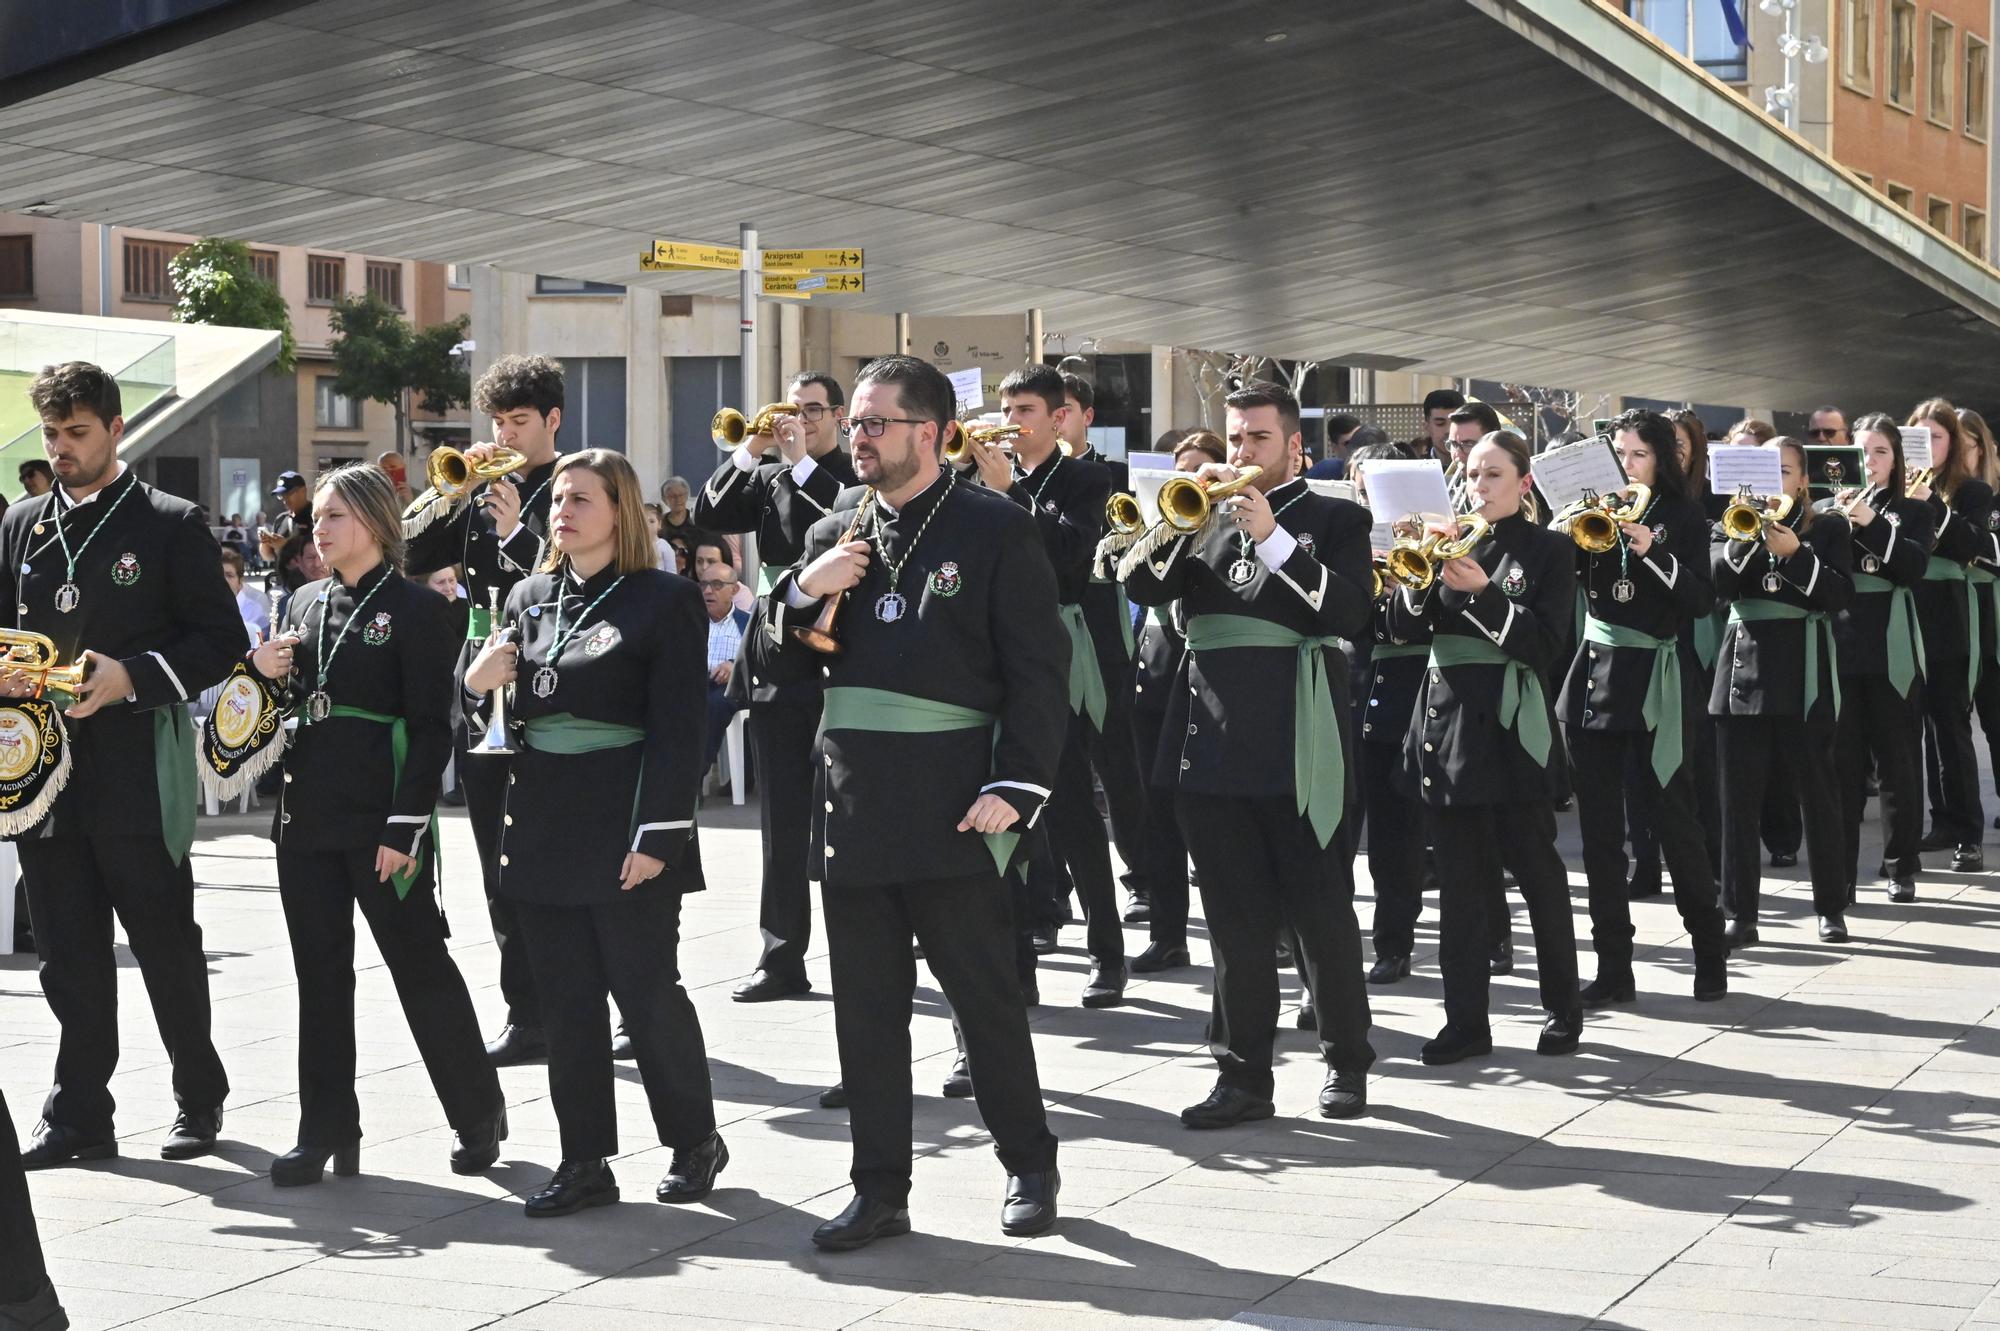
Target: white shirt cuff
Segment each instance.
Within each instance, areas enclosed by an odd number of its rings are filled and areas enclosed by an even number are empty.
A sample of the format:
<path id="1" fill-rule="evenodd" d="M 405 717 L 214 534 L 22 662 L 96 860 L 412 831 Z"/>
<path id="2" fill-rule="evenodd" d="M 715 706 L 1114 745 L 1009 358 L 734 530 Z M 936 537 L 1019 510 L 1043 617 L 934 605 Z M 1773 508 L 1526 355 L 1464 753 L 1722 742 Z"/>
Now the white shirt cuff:
<path id="1" fill-rule="evenodd" d="M 803 487 L 818 468 L 816 460 L 809 456 L 804 456 L 791 466 L 791 476 L 796 484 Z"/>
<path id="2" fill-rule="evenodd" d="M 1281 526 L 1277 526 L 1269 536 L 1256 543 L 1256 553 L 1266 568 L 1274 571 L 1282 567 L 1291 557 L 1297 548 L 1296 538 Z"/>
<path id="3" fill-rule="evenodd" d="M 734 449 L 730 456 L 732 463 L 740 472 L 754 472 L 762 460 L 747 442 Z"/>
<path id="4" fill-rule="evenodd" d="M 817 598 L 810 597 L 802 592 L 795 581 L 787 583 L 785 590 L 785 600 L 787 605 L 794 609 L 802 609 L 813 605 Z"/>

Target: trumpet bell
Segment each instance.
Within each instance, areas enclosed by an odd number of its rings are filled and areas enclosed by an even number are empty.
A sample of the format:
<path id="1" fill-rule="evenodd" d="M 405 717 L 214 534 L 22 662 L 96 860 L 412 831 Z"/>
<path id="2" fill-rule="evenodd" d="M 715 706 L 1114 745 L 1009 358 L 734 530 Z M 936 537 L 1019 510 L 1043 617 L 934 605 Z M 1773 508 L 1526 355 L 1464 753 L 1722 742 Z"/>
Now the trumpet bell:
<path id="1" fill-rule="evenodd" d="M 1214 505 L 1248 487 L 1261 473 L 1261 466 L 1244 466 L 1236 477 L 1226 481 L 1203 482 L 1191 476 L 1179 475 L 1168 478 L 1161 486 L 1158 497 L 1163 521 L 1178 532 L 1191 533 L 1204 527 Z"/>
<path id="2" fill-rule="evenodd" d="M 1137 499 L 1129 493 L 1119 492 L 1111 495 L 1107 500 L 1105 514 L 1107 528 L 1120 535 L 1130 535 L 1138 533 L 1144 527 L 1144 518 Z"/>
<path id="3" fill-rule="evenodd" d="M 1768 526 L 1784 520 L 1789 514 L 1793 505 L 1793 496 L 1782 495 L 1771 501 L 1740 493 L 1737 498 L 1724 510 L 1720 522 L 1724 534 L 1729 540 L 1744 541 L 1758 540 Z"/>
<path id="4" fill-rule="evenodd" d="M 1021 432 L 1021 426 L 1009 424 L 983 425 L 955 422 L 944 447 L 943 456 L 946 461 L 956 463 L 963 459 L 969 442 L 977 442 L 983 445 L 991 445 L 1017 437 Z"/>
<path id="5" fill-rule="evenodd" d="M 485 462 L 475 463 L 463 452 L 449 445 L 440 445 L 433 450 L 426 463 L 426 478 L 431 490 L 454 502 L 465 498 L 476 485 L 503 477 L 525 466 L 526 456 L 513 449 L 500 448 Z"/>
<path id="6" fill-rule="evenodd" d="M 1490 524 L 1476 513 L 1458 517 L 1460 530 L 1458 536 L 1448 537 L 1434 532 L 1420 538 L 1400 537 L 1383 558 L 1383 570 L 1399 584 L 1413 591 L 1425 591 L 1436 579 L 1443 563 L 1469 554 L 1490 529 Z"/>
<path id="7" fill-rule="evenodd" d="M 754 418 L 746 418 L 743 413 L 733 408 L 722 408 L 711 419 L 711 432 L 713 440 L 720 449 L 733 449 L 752 437 L 772 434 L 775 420 L 782 416 L 798 416 L 801 409 L 794 403 L 770 403 L 759 409 Z"/>
<path id="8" fill-rule="evenodd" d="M 1569 520 L 1569 529 L 1573 540 L 1578 547 L 1590 553 L 1602 553 L 1616 547 L 1620 528 L 1611 515 L 1600 508 L 1584 510 Z"/>

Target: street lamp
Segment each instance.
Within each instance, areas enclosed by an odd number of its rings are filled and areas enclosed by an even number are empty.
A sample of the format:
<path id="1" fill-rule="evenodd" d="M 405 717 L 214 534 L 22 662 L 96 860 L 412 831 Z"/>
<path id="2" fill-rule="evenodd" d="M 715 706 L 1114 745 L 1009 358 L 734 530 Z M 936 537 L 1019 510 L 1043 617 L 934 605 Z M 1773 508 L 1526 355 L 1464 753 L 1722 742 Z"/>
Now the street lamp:
<path id="1" fill-rule="evenodd" d="M 1765 89 L 1765 113 L 1780 119 L 1787 129 L 1796 130 L 1799 95 L 1796 67 L 1801 59 L 1810 64 L 1822 64 L 1829 58 L 1830 50 L 1818 35 L 1801 37 L 1796 30 L 1798 0 L 1759 0 L 1759 8 L 1766 14 L 1783 16 L 1784 28 L 1779 41 L 1779 50 L 1785 61 L 1784 83 Z"/>

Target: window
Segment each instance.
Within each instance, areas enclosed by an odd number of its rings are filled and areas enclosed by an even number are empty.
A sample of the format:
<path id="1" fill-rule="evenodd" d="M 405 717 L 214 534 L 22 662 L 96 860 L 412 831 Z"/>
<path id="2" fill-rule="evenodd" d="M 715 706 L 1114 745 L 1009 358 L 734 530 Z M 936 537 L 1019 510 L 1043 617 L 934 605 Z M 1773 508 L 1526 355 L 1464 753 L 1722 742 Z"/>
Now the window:
<path id="1" fill-rule="evenodd" d="M 367 290 L 392 308 L 399 310 L 403 309 L 402 288 L 402 264 L 394 262 L 367 261 L 365 274 Z"/>
<path id="2" fill-rule="evenodd" d="M 308 305 L 332 305 L 345 295 L 345 262 L 343 258 L 334 256 L 308 255 Z"/>
<path id="3" fill-rule="evenodd" d="M 1910 188 L 1889 181 L 1885 188 L 1886 193 L 1892 204 L 1907 211 L 1914 213 L 1914 194 Z"/>
<path id="4" fill-rule="evenodd" d="M 318 428 L 361 429 L 360 402 L 336 391 L 336 376 L 317 376 L 315 380 L 315 423 Z"/>
<path id="5" fill-rule="evenodd" d="M 34 294 L 33 271 L 33 241 L 31 235 L 0 236 L 0 299 L 17 300 L 33 299 Z"/>
<path id="6" fill-rule="evenodd" d="M 1748 76 L 1746 49 L 1731 40 L 1721 6 L 1710 0 L 1629 0 L 1628 13 L 1669 47 L 1688 57 L 1712 75 L 1727 82 L 1744 82 Z"/>
<path id="7" fill-rule="evenodd" d="M 1955 104 L 1953 80 L 1956 68 L 1955 49 L 1956 27 L 1933 13 L 1929 25 L 1929 83 L 1927 91 L 1927 119 L 1943 127 L 1950 128 Z"/>
<path id="8" fill-rule="evenodd" d="M 251 255 L 254 274 L 259 278 L 275 285 L 278 281 L 278 255 L 276 251 L 260 250 L 252 250 Z"/>
<path id="9" fill-rule="evenodd" d="M 1857 172 L 1857 178 L 1861 180 L 1863 184 L 1873 187 L 1874 183 L 1874 179 L 1873 174 Z"/>
<path id="10" fill-rule="evenodd" d="M 1953 235 L 1952 220 L 1952 205 L 1950 200 L 1930 196 L 1927 201 L 1927 210 L 1926 217 L 1929 226 L 1948 238 Z"/>
<path id="11" fill-rule="evenodd" d="M 177 299 L 169 270 L 170 261 L 186 246 L 171 242 L 127 239 L 124 245 L 124 294 L 127 300 L 155 303 L 171 303 Z"/>
<path id="12" fill-rule="evenodd" d="M 623 295 L 626 289 L 622 285 L 567 278 L 537 275 L 535 291 L 539 295 Z"/>
<path id="13" fill-rule="evenodd" d="M 471 265 L 461 264 L 449 264 L 447 268 L 447 286 L 453 289 L 471 289 Z"/>
<path id="14" fill-rule="evenodd" d="M 562 358 L 565 383 L 565 406 L 562 429 L 567 449 L 604 448 L 621 454 L 627 452 L 626 360 L 621 357 L 566 358 Z"/>
<path id="15" fill-rule="evenodd" d="M 1968 206 L 1962 209 L 1962 243 L 1965 249 L 1982 259 L 1986 258 L 1988 242 L 1987 231 L 1987 215 L 1982 211 Z"/>
<path id="16" fill-rule="evenodd" d="M 1916 71 L 1916 9 L 1913 0 L 1891 0 L 1889 12 L 1888 97 L 1890 104 L 1906 110 L 1913 108 Z"/>
<path id="17" fill-rule="evenodd" d="M 1841 77 L 1844 85 L 1860 92 L 1872 95 L 1874 74 L 1875 0 L 1842 0 L 1840 33 L 1841 47 Z"/>
<path id="18" fill-rule="evenodd" d="M 1967 33 L 1965 41 L 1964 72 L 1964 133 L 1977 141 L 1985 142 L 1988 136 L 1988 88 L 1990 73 L 1990 48 L 1985 42 Z"/>

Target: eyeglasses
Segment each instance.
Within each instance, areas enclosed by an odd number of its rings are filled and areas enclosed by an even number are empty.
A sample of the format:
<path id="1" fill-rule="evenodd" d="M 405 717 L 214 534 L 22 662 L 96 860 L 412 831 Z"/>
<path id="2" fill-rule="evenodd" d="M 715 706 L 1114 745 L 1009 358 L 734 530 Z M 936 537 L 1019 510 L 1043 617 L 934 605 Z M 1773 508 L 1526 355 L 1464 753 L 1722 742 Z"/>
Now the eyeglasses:
<path id="1" fill-rule="evenodd" d="M 816 423 L 821 420 L 829 413 L 836 409 L 825 404 L 814 403 L 798 404 L 798 414 L 807 421 Z"/>
<path id="2" fill-rule="evenodd" d="M 916 418 L 900 418 L 876 416 L 843 419 L 838 427 L 842 437 L 852 439 L 857 433 L 872 439 L 881 437 L 889 424 L 898 423 L 915 425 L 929 422 Z"/>
<path id="3" fill-rule="evenodd" d="M 1809 430 L 1808 434 L 1810 438 L 1830 440 L 1834 439 L 1842 432 L 1839 428 L 1825 427 L 1817 427 Z"/>
<path id="4" fill-rule="evenodd" d="M 724 579 L 707 579 L 699 582 L 699 586 L 705 590 L 723 590 L 733 588 L 736 584 L 734 580 Z"/>

